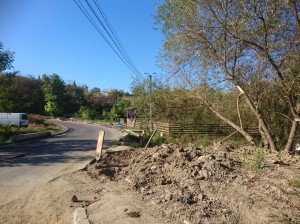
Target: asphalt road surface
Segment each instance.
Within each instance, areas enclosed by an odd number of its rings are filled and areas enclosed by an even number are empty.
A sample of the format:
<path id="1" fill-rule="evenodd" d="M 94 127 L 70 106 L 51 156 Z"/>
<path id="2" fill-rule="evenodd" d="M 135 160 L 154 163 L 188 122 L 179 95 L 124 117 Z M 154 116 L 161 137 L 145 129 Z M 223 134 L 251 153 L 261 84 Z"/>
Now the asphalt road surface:
<path id="1" fill-rule="evenodd" d="M 82 168 L 94 158 L 99 130 L 105 130 L 104 150 L 108 148 L 115 141 L 123 135 L 119 130 L 92 124 L 88 124 L 76 122 L 68 122 L 53 120 L 54 123 L 60 124 L 69 128 L 68 132 L 58 136 L 48 138 L 31 140 L 21 143 L 0 148 L 0 152 L 7 152 L 18 157 L 0 157 L 0 206 L 4 205 L 12 201 L 17 199 L 37 185 L 45 183 L 59 176 Z"/>

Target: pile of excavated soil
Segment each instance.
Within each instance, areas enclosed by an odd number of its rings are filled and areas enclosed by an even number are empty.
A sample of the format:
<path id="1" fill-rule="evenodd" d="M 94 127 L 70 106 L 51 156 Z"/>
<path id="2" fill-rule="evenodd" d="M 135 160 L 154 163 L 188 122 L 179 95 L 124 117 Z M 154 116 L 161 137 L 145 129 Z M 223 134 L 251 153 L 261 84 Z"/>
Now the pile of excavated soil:
<path id="1" fill-rule="evenodd" d="M 143 201 L 152 203 L 157 209 L 161 215 L 182 223 L 300 223 L 300 157 L 296 156 L 267 153 L 263 155 L 259 154 L 249 147 L 242 147 L 236 148 L 231 145 L 216 145 L 202 149 L 191 146 L 184 148 L 178 145 L 169 144 L 145 150 L 146 149 L 107 153 L 99 163 L 95 163 L 87 167 L 87 174 L 101 182 L 110 181 L 125 182 L 129 187 L 137 192 Z M 256 169 L 251 166 L 258 161 L 261 169 Z"/>

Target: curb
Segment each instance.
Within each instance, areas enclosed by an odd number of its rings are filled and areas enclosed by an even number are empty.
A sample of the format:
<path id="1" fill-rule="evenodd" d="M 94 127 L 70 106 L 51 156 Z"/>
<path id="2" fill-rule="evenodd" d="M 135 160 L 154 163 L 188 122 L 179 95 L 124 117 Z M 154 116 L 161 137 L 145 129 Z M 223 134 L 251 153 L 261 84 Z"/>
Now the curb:
<path id="1" fill-rule="evenodd" d="M 14 142 L 18 142 L 30 139 L 45 137 L 47 137 L 51 135 L 51 133 L 49 132 L 40 132 L 38 133 L 32 133 L 19 135 L 13 136 L 11 138 Z"/>
<path id="2" fill-rule="evenodd" d="M 27 140 L 33 139 L 46 137 L 57 136 L 68 132 L 69 130 L 69 128 L 68 127 L 57 124 L 56 125 L 62 128 L 62 130 L 55 134 L 51 135 L 51 133 L 49 132 L 43 132 L 33 133 L 25 134 L 21 135 L 13 136 L 12 137 L 15 142 L 10 144 L 0 144 L 0 148 L 6 147 L 9 146 L 20 143 L 21 142 Z"/>
<path id="3" fill-rule="evenodd" d="M 68 127 L 57 124 L 54 124 L 58 126 L 62 129 L 62 130 L 57 133 L 56 133 L 52 135 L 51 134 L 50 132 L 42 132 L 34 133 L 24 134 L 13 136 L 11 138 L 13 141 L 17 143 L 22 141 L 31 139 L 47 137 L 60 135 L 65 133 L 69 131 L 69 129 Z"/>
<path id="4" fill-rule="evenodd" d="M 87 217 L 86 210 L 85 208 L 76 208 L 73 214 L 74 222 L 74 224 L 90 224 L 90 222 Z"/>
<path id="5" fill-rule="evenodd" d="M 63 134 L 69 131 L 69 128 L 65 126 L 63 126 L 59 124 L 55 123 L 57 124 L 54 124 L 62 128 L 62 130 L 57 133 L 52 135 L 53 136 L 55 136 Z"/>

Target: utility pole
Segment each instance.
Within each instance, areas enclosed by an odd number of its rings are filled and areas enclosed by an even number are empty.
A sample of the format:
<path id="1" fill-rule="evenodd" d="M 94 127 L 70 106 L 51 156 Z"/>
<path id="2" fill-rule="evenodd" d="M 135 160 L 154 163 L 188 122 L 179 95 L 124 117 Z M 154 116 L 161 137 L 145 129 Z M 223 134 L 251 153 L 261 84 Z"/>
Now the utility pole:
<path id="1" fill-rule="evenodd" d="M 154 131 L 153 130 L 153 126 L 152 111 L 152 76 L 151 74 L 157 74 L 154 72 L 153 71 L 150 75 L 149 73 L 145 72 L 142 73 L 144 74 L 148 74 L 149 76 L 149 84 L 150 100 L 150 109 L 149 107 L 150 111 L 149 113 L 150 125 L 150 132 Z"/>
<path id="2" fill-rule="evenodd" d="M 150 132 L 154 131 L 153 130 L 152 114 L 152 75 L 149 75 L 149 81 L 150 95 Z"/>

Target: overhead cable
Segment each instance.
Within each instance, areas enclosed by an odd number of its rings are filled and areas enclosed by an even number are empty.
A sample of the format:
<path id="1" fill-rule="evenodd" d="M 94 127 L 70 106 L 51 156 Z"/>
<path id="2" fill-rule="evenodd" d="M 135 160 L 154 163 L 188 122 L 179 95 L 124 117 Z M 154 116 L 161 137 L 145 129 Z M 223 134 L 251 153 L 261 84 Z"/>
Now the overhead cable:
<path id="1" fill-rule="evenodd" d="M 90 0 L 85 0 L 85 5 L 79 0 L 74 0 L 74 1 L 81 11 L 109 46 L 119 58 L 128 68 L 130 71 L 137 75 L 138 75 L 142 76 L 130 57 L 124 47 L 113 28 L 108 19 L 105 15 L 104 12 L 97 1 L 94 0 L 94 5 L 93 5 L 88 1 Z M 98 9 L 98 13 L 97 11 L 96 9 Z"/>
<path id="2" fill-rule="evenodd" d="M 98 4 L 98 0 L 94 0 L 94 2 L 101 15 L 105 22 L 111 33 L 114 37 L 120 48 L 124 53 L 126 57 L 127 57 L 129 61 L 128 61 L 133 68 L 135 68 L 136 72 L 139 73 L 140 73 L 136 67 L 136 66 L 132 60 L 129 55 L 119 38 L 113 28 L 111 24 L 106 16 L 99 3 Z"/>

